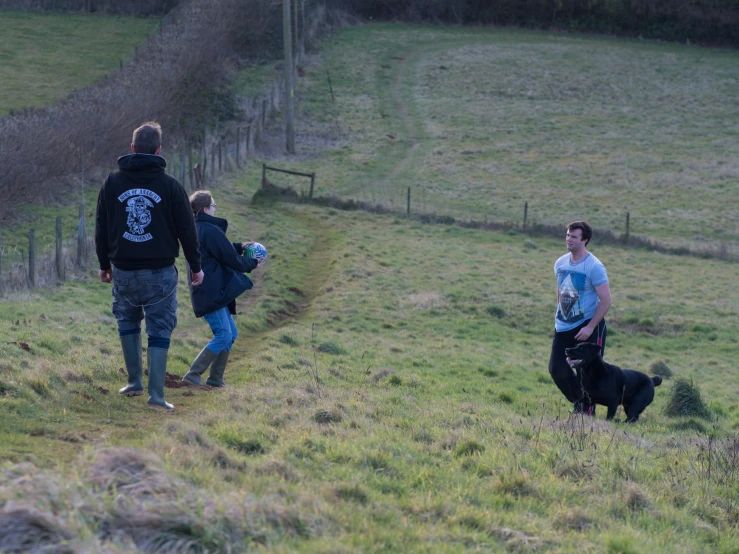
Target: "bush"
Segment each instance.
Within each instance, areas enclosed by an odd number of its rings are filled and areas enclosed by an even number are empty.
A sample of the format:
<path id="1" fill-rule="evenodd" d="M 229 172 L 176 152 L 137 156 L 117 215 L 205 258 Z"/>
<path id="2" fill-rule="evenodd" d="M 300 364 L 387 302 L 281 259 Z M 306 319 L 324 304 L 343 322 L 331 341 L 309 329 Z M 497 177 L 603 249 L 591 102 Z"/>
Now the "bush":
<path id="1" fill-rule="evenodd" d="M 674 373 L 667 365 L 664 361 L 658 361 L 653 363 L 650 367 L 650 372 L 654 375 L 660 376 L 666 379 L 673 377 Z"/>
<path id="2" fill-rule="evenodd" d="M 504 309 L 500 307 L 496 306 L 489 306 L 486 310 L 488 314 L 494 317 L 501 319 L 506 317 L 506 313 Z"/>
<path id="3" fill-rule="evenodd" d="M 0 158 L 5 161 L 0 179 L 0 192 L 4 199 L 0 212 L 0 217 L 9 214 L 18 203 L 51 199 L 75 186 L 79 176 L 92 167 L 110 167 L 112 161 L 125 152 L 134 127 L 154 117 L 163 125 L 166 143 L 171 151 L 184 143 L 200 139 L 207 119 L 225 115 L 222 98 L 229 75 L 240 56 L 263 57 L 279 45 L 280 9 L 268 0 L 221 0 L 210 2 L 184 0 L 163 19 L 159 29 L 137 51 L 146 53 L 94 85 L 74 93 L 58 104 L 40 109 L 25 109 L 0 119 Z M 227 103 L 235 104 L 230 96 Z"/>
<path id="4" fill-rule="evenodd" d="M 343 355 L 347 353 L 341 346 L 332 341 L 328 341 L 320 344 L 317 348 L 318 351 L 324 353 L 335 355 Z"/>
<path id="5" fill-rule="evenodd" d="M 701 395 L 699 388 L 694 384 L 692 379 L 679 378 L 675 380 L 673 388 L 665 410 L 665 414 L 672 417 L 687 416 L 694 416 L 709 419 L 711 414 Z"/>

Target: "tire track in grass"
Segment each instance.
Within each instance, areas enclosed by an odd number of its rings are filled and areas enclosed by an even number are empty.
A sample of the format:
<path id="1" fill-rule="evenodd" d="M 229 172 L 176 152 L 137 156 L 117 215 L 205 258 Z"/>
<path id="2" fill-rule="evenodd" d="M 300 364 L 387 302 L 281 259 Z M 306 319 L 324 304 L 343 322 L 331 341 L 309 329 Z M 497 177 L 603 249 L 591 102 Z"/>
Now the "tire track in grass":
<path id="1" fill-rule="evenodd" d="M 465 40 L 457 40 L 423 45 L 389 58 L 397 62 L 390 90 L 390 96 L 395 114 L 402 123 L 407 137 L 396 144 L 408 144 L 404 154 L 385 177 L 381 177 L 379 181 L 380 190 L 386 197 L 393 198 L 393 192 L 402 196 L 402 191 L 397 185 L 397 181 L 406 181 L 410 187 L 412 183 L 407 178 L 413 171 L 413 166 L 423 154 L 423 147 L 429 148 L 430 142 L 413 102 L 413 90 L 416 84 L 411 71 L 428 57 L 437 56 L 440 51 L 468 46 L 479 45 L 482 41 L 473 39 Z M 404 95 L 404 89 L 410 92 Z"/>

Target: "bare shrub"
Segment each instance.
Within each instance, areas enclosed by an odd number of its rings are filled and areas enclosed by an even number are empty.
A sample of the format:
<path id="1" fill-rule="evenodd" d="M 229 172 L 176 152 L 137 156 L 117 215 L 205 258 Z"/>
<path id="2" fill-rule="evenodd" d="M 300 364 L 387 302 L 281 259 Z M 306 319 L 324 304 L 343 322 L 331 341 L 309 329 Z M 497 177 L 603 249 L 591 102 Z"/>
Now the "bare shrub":
<path id="1" fill-rule="evenodd" d="M 213 91 L 226 81 L 239 48 L 261 53 L 274 42 L 274 30 L 279 28 L 279 9 L 268 0 L 185 0 L 164 18 L 160 27 L 139 50 L 135 61 L 90 88 L 74 93 L 57 105 L 46 108 L 22 110 L 0 120 L 0 156 L 5 162 L 0 180 L 0 192 L 6 200 L 0 210 L 0 217 L 21 201 L 36 201 L 54 198 L 69 188 L 61 176 L 83 173 L 101 165 L 108 166 L 110 160 L 126 152 L 132 130 L 143 121 L 156 118 L 165 128 L 165 144 L 172 145 L 200 134 L 203 119 L 212 107 Z"/>

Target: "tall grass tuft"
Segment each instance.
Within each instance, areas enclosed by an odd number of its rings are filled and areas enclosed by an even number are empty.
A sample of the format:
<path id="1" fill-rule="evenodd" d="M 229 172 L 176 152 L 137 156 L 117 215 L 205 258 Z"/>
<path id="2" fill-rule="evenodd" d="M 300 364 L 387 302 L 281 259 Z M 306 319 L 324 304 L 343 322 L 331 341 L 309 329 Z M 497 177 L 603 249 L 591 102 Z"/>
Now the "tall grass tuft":
<path id="1" fill-rule="evenodd" d="M 257 500 L 252 493 L 215 495 L 167 472 L 162 461 L 152 453 L 134 449 L 107 448 L 81 455 L 76 464 L 84 469 L 76 473 L 63 475 L 54 470 L 45 470 L 28 463 L 14 465 L 0 471 L 0 552 L 49 552 L 62 553 L 115 551 L 116 545 L 125 544 L 131 547 L 130 551 L 159 552 L 245 552 L 254 544 L 265 544 L 285 536 L 306 537 L 316 534 L 318 518 L 306 515 L 315 511 L 311 500 L 308 508 L 292 497 L 289 504 L 278 495 Z"/>
<path id="2" fill-rule="evenodd" d="M 703 399 L 699 388 L 694 384 L 693 379 L 677 378 L 672 389 L 671 395 L 665 408 L 665 415 L 676 417 L 683 416 L 695 416 L 709 419 L 711 415 L 710 411 Z"/>
<path id="3" fill-rule="evenodd" d="M 320 344 L 317 348 L 318 351 L 324 353 L 334 355 L 343 355 L 348 354 L 346 350 L 335 342 L 333 341 L 327 341 Z"/>
<path id="4" fill-rule="evenodd" d="M 654 375 L 660 376 L 666 379 L 673 377 L 674 373 L 670 367 L 663 361 L 657 361 L 652 363 L 650 367 L 650 372 Z"/>
<path id="5" fill-rule="evenodd" d="M 57 544 L 60 548 L 53 551 L 61 553 L 73 553 L 72 549 L 58 544 L 72 539 L 74 535 L 56 518 L 51 515 L 23 506 L 15 506 L 13 502 L 8 502 L 0 513 L 0 552 L 35 552 L 41 546 L 51 544 Z"/>

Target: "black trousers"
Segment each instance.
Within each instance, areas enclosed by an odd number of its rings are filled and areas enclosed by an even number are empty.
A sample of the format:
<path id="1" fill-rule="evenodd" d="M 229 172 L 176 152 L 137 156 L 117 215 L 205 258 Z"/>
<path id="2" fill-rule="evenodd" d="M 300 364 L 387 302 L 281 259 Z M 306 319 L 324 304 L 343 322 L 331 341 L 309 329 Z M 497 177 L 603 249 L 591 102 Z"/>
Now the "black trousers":
<path id="1" fill-rule="evenodd" d="M 574 403 L 583 400 L 583 392 L 579 377 L 566 361 L 565 349 L 576 346 L 580 342 L 573 337 L 591 321 L 587 320 L 576 328 L 567 331 L 554 333 L 549 364 L 549 372 L 558 388 L 569 401 Z M 601 345 L 601 355 L 604 355 L 607 331 L 606 322 L 602 319 L 587 341 Z M 583 405 L 589 405 L 588 400 L 584 398 Z"/>

